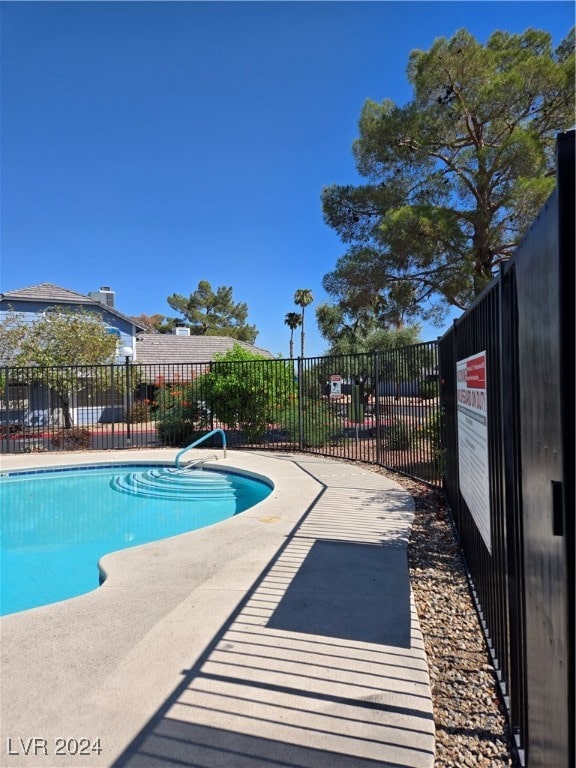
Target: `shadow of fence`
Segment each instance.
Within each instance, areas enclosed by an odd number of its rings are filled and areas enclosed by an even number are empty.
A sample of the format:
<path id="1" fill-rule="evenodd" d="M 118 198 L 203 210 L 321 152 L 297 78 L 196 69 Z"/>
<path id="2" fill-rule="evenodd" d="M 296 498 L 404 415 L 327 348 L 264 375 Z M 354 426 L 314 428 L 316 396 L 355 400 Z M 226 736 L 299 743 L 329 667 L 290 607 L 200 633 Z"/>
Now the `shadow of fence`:
<path id="1" fill-rule="evenodd" d="M 412 513 L 411 498 L 393 489 L 382 490 L 382 478 L 365 488 L 349 487 L 345 469 L 335 487 L 325 488 L 275 558 L 192 668 L 183 672 L 183 681 L 115 763 L 113 768 L 178 765 L 199 768 L 251 768 L 273 766 L 341 768 L 414 768 L 433 765 L 434 729 L 426 661 L 410 590 L 406 550 Z"/>

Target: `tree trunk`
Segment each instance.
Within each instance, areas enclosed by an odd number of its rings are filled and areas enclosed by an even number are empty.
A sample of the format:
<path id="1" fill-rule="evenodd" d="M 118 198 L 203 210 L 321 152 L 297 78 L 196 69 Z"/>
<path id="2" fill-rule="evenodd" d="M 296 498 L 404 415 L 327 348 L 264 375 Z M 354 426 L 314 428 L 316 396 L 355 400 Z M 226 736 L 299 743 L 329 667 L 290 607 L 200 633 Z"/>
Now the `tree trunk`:
<path id="1" fill-rule="evenodd" d="M 70 402 L 68 394 L 60 394 L 59 397 L 62 409 L 62 413 L 64 421 L 64 429 L 71 429 L 73 426 L 73 422 L 71 413 L 70 408 Z"/>

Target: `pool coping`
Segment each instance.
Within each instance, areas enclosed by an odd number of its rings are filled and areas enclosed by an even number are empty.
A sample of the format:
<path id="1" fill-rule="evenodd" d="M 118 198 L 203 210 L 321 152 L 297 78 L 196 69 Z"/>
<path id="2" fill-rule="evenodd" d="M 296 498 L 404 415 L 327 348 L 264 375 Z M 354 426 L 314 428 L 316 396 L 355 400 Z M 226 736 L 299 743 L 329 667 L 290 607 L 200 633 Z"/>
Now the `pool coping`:
<path id="1" fill-rule="evenodd" d="M 308 455 L 229 450 L 217 465 L 269 477 L 275 485 L 269 497 L 245 512 L 204 529 L 107 555 L 100 561 L 108 576 L 102 587 L 76 598 L 1 618 L 2 643 L 2 767 L 42 766 L 74 768 L 159 765 L 210 753 L 210 764 L 230 768 L 230 742 L 243 766 L 262 766 L 268 750 L 294 761 L 333 768 L 369 765 L 372 761 L 433 768 L 434 730 L 426 659 L 405 565 L 406 549 L 413 513 L 413 500 L 399 484 L 363 468 Z M 389 643 L 375 642 L 371 634 L 359 635 L 339 615 L 338 595 L 362 577 L 366 553 L 375 552 L 374 543 L 387 548 L 386 582 L 379 581 L 380 594 L 358 594 L 343 604 L 362 625 L 364 617 L 353 608 L 367 596 L 366 611 L 383 602 Z M 88 463 L 172 463 L 177 452 L 169 448 L 58 455 L 48 454 L 2 456 L 2 470 Z M 319 572 L 311 582 L 306 569 L 311 553 L 350 552 L 349 562 L 333 564 L 335 591 Z M 100 739 L 102 753 L 56 755 L 55 739 Z M 327 605 L 324 634 L 314 630 L 314 616 L 302 623 L 307 599 L 316 607 Z M 325 664 L 309 662 L 320 648 L 327 658 L 334 658 L 333 682 L 326 680 Z M 408 615 L 407 639 L 394 634 Z M 244 696 L 249 715 L 231 710 Z M 311 737 L 310 722 L 318 721 L 322 739 Z M 359 525 L 350 526 L 350 515 L 361 513 Z M 200 457 L 216 451 L 198 449 L 194 454 Z M 297 591 L 303 584 L 308 591 L 303 598 Z M 383 583 L 390 594 L 381 597 Z"/>

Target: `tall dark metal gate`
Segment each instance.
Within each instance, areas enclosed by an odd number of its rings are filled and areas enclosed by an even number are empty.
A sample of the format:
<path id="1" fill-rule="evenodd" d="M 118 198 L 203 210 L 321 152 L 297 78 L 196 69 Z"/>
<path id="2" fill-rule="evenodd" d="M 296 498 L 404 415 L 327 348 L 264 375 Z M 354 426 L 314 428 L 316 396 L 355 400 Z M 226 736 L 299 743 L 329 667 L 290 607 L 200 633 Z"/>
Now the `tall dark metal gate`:
<path id="1" fill-rule="evenodd" d="M 445 488 L 453 513 L 480 616 L 501 684 L 521 757 L 528 768 L 567 768 L 574 765 L 574 392 L 572 368 L 574 351 L 574 131 L 558 136 L 557 149 L 558 172 L 556 189 L 514 256 L 497 278 L 439 342 L 445 461 Z"/>

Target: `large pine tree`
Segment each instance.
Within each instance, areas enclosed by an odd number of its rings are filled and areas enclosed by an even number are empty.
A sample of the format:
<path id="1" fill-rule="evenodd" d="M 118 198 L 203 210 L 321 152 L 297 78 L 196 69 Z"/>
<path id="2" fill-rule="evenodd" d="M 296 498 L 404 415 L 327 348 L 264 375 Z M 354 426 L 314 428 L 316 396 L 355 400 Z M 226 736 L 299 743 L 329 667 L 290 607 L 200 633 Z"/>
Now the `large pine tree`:
<path id="1" fill-rule="evenodd" d="M 350 247 L 323 281 L 324 288 L 339 303 L 369 309 L 375 306 L 381 317 L 418 317 L 441 320 L 448 306 L 464 309 L 489 282 L 501 261 L 509 258 L 554 187 L 556 134 L 574 125 L 574 29 L 554 52 L 549 33 L 531 29 L 518 35 L 495 31 L 484 46 L 463 29 L 450 39 L 438 38 L 428 51 L 412 51 L 406 73 L 415 93 L 411 101 L 402 107 L 390 101 L 365 103 L 359 121 L 360 135 L 352 147 L 359 172 L 368 182 L 360 186 L 330 186 L 323 190 L 322 198 L 325 220 Z"/>
<path id="2" fill-rule="evenodd" d="M 168 297 L 167 301 L 171 308 L 177 311 L 183 316 L 184 320 L 180 322 L 190 328 L 192 334 L 197 335 L 227 336 L 253 344 L 258 334 L 256 326 L 247 324 L 248 308 L 246 303 L 233 301 L 232 287 L 221 286 L 214 292 L 209 282 L 201 279 L 196 290 L 187 298 L 176 293 Z M 168 321 L 172 327 L 178 322 L 175 318 Z"/>

